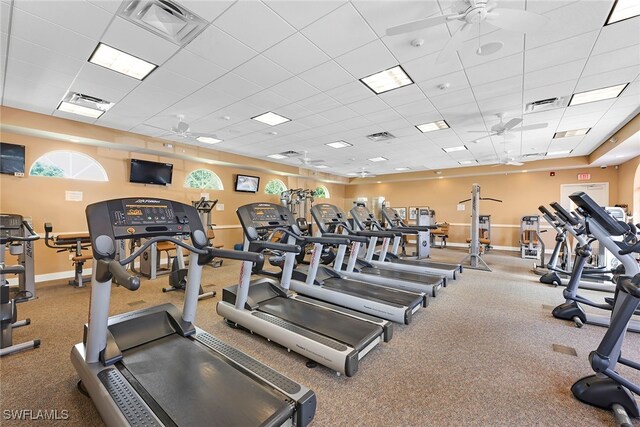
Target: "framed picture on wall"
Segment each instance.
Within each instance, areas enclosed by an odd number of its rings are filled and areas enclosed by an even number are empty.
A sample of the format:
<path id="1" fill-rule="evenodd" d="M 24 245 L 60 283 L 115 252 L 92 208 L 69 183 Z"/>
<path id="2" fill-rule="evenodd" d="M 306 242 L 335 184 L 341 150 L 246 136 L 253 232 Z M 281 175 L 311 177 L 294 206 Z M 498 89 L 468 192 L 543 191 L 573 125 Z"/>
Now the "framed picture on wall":
<path id="1" fill-rule="evenodd" d="M 418 220 L 417 219 L 417 213 L 418 209 L 429 208 L 426 206 L 411 206 L 407 209 L 409 209 L 408 215 L 409 215 L 408 219 L 412 221 Z"/>
<path id="2" fill-rule="evenodd" d="M 406 220 L 407 218 L 407 209 L 404 207 L 394 207 L 396 208 L 391 208 L 395 210 L 402 219 L 402 220 Z"/>

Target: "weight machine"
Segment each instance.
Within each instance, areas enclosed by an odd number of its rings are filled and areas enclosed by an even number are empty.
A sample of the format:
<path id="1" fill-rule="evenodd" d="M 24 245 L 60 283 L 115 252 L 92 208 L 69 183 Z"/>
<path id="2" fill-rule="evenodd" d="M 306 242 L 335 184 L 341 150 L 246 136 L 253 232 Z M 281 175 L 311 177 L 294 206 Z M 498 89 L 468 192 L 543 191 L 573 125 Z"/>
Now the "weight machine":
<path id="1" fill-rule="evenodd" d="M 461 260 L 461 264 L 464 264 L 468 259 L 468 264 L 465 264 L 466 267 L 473 269 L 478 269 L 486 271 L 492 271 L 486 263 L 481 257 L 480 244 L 481 246 L 481 239 L 480 230 L 481 232 L 480 221 L 479 207 L 481 199 L 482 200 L 492 201 L 502 203 L 502 200 L 491 198 L 485 198 L 480 196 L 480 191 L 481 189 L 479 184 L 473 184 L 471 193 L 472 197 L 459 202 L 459 204 L 465 203 L 471 201 L 471 206 L 472 210 L 471 217 L 472 218 L 469 242 L 469 254 Z"/>
<path id="2" fill-rule="evenodd" d="M 50 248 L 55 249 L 58 253 L 63 252 L 69 252 L 71 261 L 73 262 L 74 270 L 74 278 L 68 282 L 69 285 L 80 288 L 85 286 L 84 284 L 92 279 L 90 276 L 83 276 L 83 270 L 85 262 L 91 259 L 91 255 L 84 255 L 82 251 L 91 248 L 91 241 L 88 233 L 76 233 L 53 236 L 53 227 L 51 223 L 44 223 L 45 235 L 45 245 Z"/>
<path id="3" fill-rule="evenodd" d="M 544 265 L 544 253 L 545 249 L 544 244 L 541 238 L 540 223 L 540 218 L 536 215 L 527 215 L 522 217 L 520 228 L 520 236 L 521 258 L 537 259 L 540 255 L 542 258 L 542 265 Z"/>

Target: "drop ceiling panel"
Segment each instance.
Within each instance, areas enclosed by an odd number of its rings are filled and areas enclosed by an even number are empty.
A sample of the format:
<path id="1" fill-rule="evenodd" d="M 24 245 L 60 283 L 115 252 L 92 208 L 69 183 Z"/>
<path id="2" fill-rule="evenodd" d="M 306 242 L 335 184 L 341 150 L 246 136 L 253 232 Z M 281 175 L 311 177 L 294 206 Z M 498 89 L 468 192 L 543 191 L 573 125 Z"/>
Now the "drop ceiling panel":
<path id="1" fill-rule="evenodd" d="M 184 114 L 188 121 L 195 121 L 213 112 L 232 104 L 239 100 L 231 95 L 204 88 L 197 92 L 177 101 L 169 106 L 163 111 L 163 115 L 171 115 Z"/>
<path id="2" fill-rule="evenodd" d="M 440 15 L 440 9 L 437 2 L 396 1 L 390 2 L 356 1 L 353 4 L 380 37 L 384 36 L 386 29 L 390 27 L 419 19 L 437 15 Z M 420 36 L 428 39 L 430 29 L 414 32 L 410 34 L 412 37 Z"/>
<path id="3" fill-rule="evenodd" d="M 476 100 L 473 93 L 471 89 L 466 88 L 458 91 L 448 93 L 435 97 L 430 97 L 430 100 L 436 109 L 446 109 L 458 105 L 466 104 L 474 102 Z"/>
<path id="4" fill-rule="evenodd" d="M 428 99 L 420 99 L 420 100 L 399 106 L 394 107 L 394 110 L 401 115 L 406 118 L 411 118 L 412 120 L 416 117 L 421 117 L 427 114 L 435 115 L 439 116 L 439 113 L 435 109 L 435 108 Z"/>
<path id="5" fill-rule="evenodd" d="M 398 65 L 398 61 L 389 51 L 385 44 L 378 40 L 374 41 L 336 58 L 336 62 L 342 66 L 347 71 L 357 78 L 363 78 L 376 73 L 393 67 Z"/>
<path id="6" fill-rule="evenodd" d="M 90 3 L 103 9 L 112 14 L 115 14 L 118 9 L 122 3 L 122 1 L 120 0 L 88 0 Z"/>
<path id="7" fill-rule="evenodd" d="M 236 1 L 224 0 L 207 1 L 197 0 L 180 0 L 179 3 L 191 11 L 209 22 L 213 21 L 232 5 Z"/>
<path id="8" fill-rule="evenodd" d="M 305 1 L 287 0 L 285 1 L 269 1 L 266 5 L 296 28 L 301 29 L 331 12 L 346 3 L 342 1 L 325 0 L 321 1 Z"/>
<path id="9" fill-rule="evenodd" d="M 318 94 L 297 102 L 298 104 L 308 109 L 315 113 L 319 113 L 330 109 L 340 107 L 341 104 L 323 93 Z"/>
<path id="10" fill-rule="evenodd" d="M 522 91 L 522 75 L 516 75 L 516 76 L 485 84 L 475 86 L 473 89 L 473 93 L 476 99 L 480 100 L 489 99 L 502 96 L 503 95 L 518 91 Z"/>
<path id="11" fill-rule="evenodd" d="M 466 73 L 463 71 L 458 71 L 441 77 L 420 82 L 418 85 L 428 97 L 437 96 L 463 89 L 469 87 L 469 82 Z M 446 83 L 448 87 L 443 89 L 438 86 Z"/>
<path id="12" fill-rule="evenodd" d="M 270 90 L 264 90 L 248 97 L 241 101 L 241 103 L 247 102 L 251 104 L 255 105 L 261 108 L 263 113 L 265 112 L 272 111 L 277 112 L 278 108 L 291 103 L 288 99 L 283 97 L 276 94 Z"/>
<path id="13" fill-rule="evenodd" d="M 311 111 L 298 103 L 293 103 L 279 108 L 278 112 L 284 116 L 293 120 L 298 120 L 303 118 L 315 116 L 316 117 L 320 117 L 316 115 Z"/>
<path id="14" fill-rule="evenodd" d="M 162 66 L 162 68 L 198 82 L 205 84 L 210 82 L 225 74 L 227 70 L 189 51 L 182 49 Z"/>
<path id="15" fill-rule="evenodd" d="M 616 70 L 621 68 L 632 67 L 640 70 L 640 45 L 631 46 L 606 53 L 590 57 L 584 69 L 583 75 L 591 75 Z"/>
<path id="16" fill-rule="evenodd" d="M 58 72 L 50 69 L 43 68 L 27 62 L 13 59 L 7 64 L 6 74 L 10 77 L 16 77 L 22 80 L 36 83 L 41 82 L 46 82 L 46 84 L 60 88 L 66 89 L 74 79 L 75 75 Z M 50 107 L 54 108 L 57 107 L 57 104 Z"/>
<path id="17" fill-rule="evenodd" d="M 94 124 L 95 124 L 97 120 L 93 118 L 89 117 L 81 116 L 74 114 L 73 114 L 58 110 L 54 110 L 56 111 L 53 111 L 52 115 L 56 117 L 60 117 L 65 119 L 77 121 L 85 123 Z"/>
<path id="18" fill-rule="evenodd" d="M 472 85 L 479 85 L 495 81 L 499 81 L 511 77 L 521 75 L 523 74 L 523 54 L 515 54 L 484 64 L 466 69 L 466 73 Z"/>
<path id="19" fill-rule="evenodd" d="M 300 74 L 299 77 L 300 77 L 318 89 L 324 91 L 352 82 L 355 78 L 334 61 L 329 61 Z"/>
<path id="20" fill-rule="evenodd" d="M 622 68 L 612 71 L 594 75 L 584 76 L 579 81 L 575 91 L 579 92 L 628 83 L 634 80 L 640 73 L 640 66 L 632 66 L 630 67 Z"/>
<path id="21" fill-rule="evenodd" d="M 87 62 L 71 85 L 69 90 L 91 96 L 96 97 L 113 102 L 118 102 L 137 86 L 140 82 L 137 80 L 96 65 Z"/>
<path id="22" fill-rule="evenodd" d="M 598 35 L 599 31 L 592 31 L 568 39 L 526 51 L 525 72 L 529 72 L 538 70 L 588 57 L 595 41 Z"/>
<path id="23" fill-rule="evenodd" d="M 283 19 L 261 2 L 257 1 L 237 1 L 230 8 L 215 21 L 215 26 L 259 52 L 261 52 L 279 42 L 295 32 L 296 30 Z"/>
<path id="24" fill-rule="evenodd" d="M 517 111 L 521 111 L 522 107 L 522 92 L 513 92 L 515 93 L 507 94 L 498 98 L 493 98 L 486 100 L 478 100 L 478 105 L 483 115 L 491 114 L 495 114 L 499 112 Z"/>
<path id="25" fill-rule="evenodd" d="M 330 56 L 335 57 L 348 52 L 376 39 L 376 35 L 367 24 L 366 22 L 349 2 L 313 23 L 302 30 L 303 34 Z"/>
<path id="26" fill-rule="evenodd" d="M 226 70 L 230 70 L 247 61 L 257 55 L 257 52 L 213 25 L 207 28 L 184 48 L 185 49 L 200 56 Z"/>
<path id="27" fill-rule="evenodd" d="M 176 53 L 179 47 L 165 39 L 137 25 L 118 17 L 116 17 L 109 26 L 101 41 L 106 44 L 157 65 L 161 65 L 174 54 Z"/>
<path id="28" fill-rule="evenodd" d="M 192 79 L 185 77 L 166 68 L 162 67 L 153 72 L 145 79 L 145 83 L 151 84 L 164 90 L 187 96 L 201 88 L 202 83 Z"/>
<path id="29" fill-rule="evenodd" d="M 603 28 L 595 44 L 592 55 L 598 55 L 626 47 L 640 44 L 640 31 L 636 30 L 640 27 L 640 17 L 636 17 L 625 21 L 621 21 Z"/>
<path id="30" fill-rule="evenodd" d="M 99 40 L 107 26 L 111 20 L 112 14 L 86 1 L 44 1 L 22 0 L 14 0 L 14 7 L 21 10 L 65 28 L 95 40 Z"/>
<path id="31" fill-rule="evenodd" d="M 330 60 L 330 57 L 300 33 L 296 33 L 265 51 L 263 55 L 281 66 L 293 74 L 298 74 L 317 66 Z"/>
<path id="32" fill-rule="evenodd" d="M 269 87 L 288 79 L 293 75 L 272 61 L 261 55 L 260 55 L 253 58 L 235 69 L 234 72 L 240 76 L 263 87 Z"/>
<path id="33" fill-rule="evenodd" d="M 371 113 L 384 110 L 390 107 L 378 97 L 370 96 L 365 99 L 355 102 L 348 104 L 348 107 L 352 110 L 361 115 L 365 115 Z"/>
<path id="34" fill-rule="evenodd" d="M 384 102 L 393 107 L 424 100 L 426 101 L 426 97 L 417 85 L 414 84 L 402 87 L 378 95 Z"/>
<path id="35" fill-rule="evenodd" d="M 317 89 L 307 83 L 298 77 L 293 77 L 270 88 L 270 90 L 278 95 L 283 97 L 293 102 L 310 97 L 319 93 L 320 93 Z"/>
<path id="36" fill-rule="evenodd" d="M 569 80 L 563 82 L 531 89 L 525 89 L 524 94 L 524 104 L 535 101 L 558 97 L 570 97 L 572 93 L 573 93 L 577 83 L 575 80 Z"/>
<path id="37" fill-rule="evenodd" d="M 326 91 L 325 93 L 337 101 L 343 104 L 347 104 L 376 97 L 369 88 L 359 81 L 353 81 L 342 86 Z"/>
<path id="38" fill-rule="evenodd" d="M 9 59 L 14 59 L 34 64 L 49 69 L 66 74 L 75 75 L 82 68 L 84 61 L 62 55 L 54 51 L 21 39 L 11 35 L 11 43 L 9 47 Z"/>
<path id="39" fill-rule="evenodd" d="M 586 62 L 586 59 L 582 59 L 570 62 L 535 71 L 525 73 L 524 78 L 524 84 L 525 88 L 530 89 L 543 86 L 547 86 L 551 82 L 559 80 L 557 79 L 568 80 L 577 80 L 581 74 Z"/>
<path id="40" fill-rule="evenodd" d="M 402 64 L 406 72 L 407 72 L 414 82 L 419 82 L 450 74 L 463 69 L 458 58 L 445 62 L 435 63 L 439 53 L 433 53 Z"/>
<path id="41" fill-rule="evenodd" d="M 476 39 L 465 42 L 459 52 L 462 62 L 465 67 L 472 67 L 487 63 L 491 63 L 501 58 L 514 55 L 524 50 L 524 35 L 517 35 L 513 33 L 509 33 L 505 30 L 501 30 L 484 37 L 482 37 L 480 43 L 484 44 L 492 42 L 503 42 L 504 46 L 495 54 L 485 56 L 476 54 L 479 41 Z"/>
<path id="42" fill-rule="evenodd" d="M 11 11 L 11 7 L 9 3 L 0 2 L 0 33 L 8 34 L 9 32 L 10 19 Z M 6 50 L 1 51 L 6 53 Z"/>
<path id="43" fill-rule="evenodd" d="M 87 60 L 95 48 L 97 43 L 91 39 L 44 20 L 21 10 L 13 8 L 11 35 L 54 51 L 63 55 L 72 57 L 83 61 Z"/>
<path id="44" fill-rule="evenodd" d="M 66 92 L 66 87 L 53 85 L 47 82 L 30 80 L 26 79 L 21 75 L 8 72 L 5 78 L 5 85 L 3 101 L 3 105 L 26 110 L 38 112 L 44 114 L 51 114 L 58 105 L 60 101 Z"/>

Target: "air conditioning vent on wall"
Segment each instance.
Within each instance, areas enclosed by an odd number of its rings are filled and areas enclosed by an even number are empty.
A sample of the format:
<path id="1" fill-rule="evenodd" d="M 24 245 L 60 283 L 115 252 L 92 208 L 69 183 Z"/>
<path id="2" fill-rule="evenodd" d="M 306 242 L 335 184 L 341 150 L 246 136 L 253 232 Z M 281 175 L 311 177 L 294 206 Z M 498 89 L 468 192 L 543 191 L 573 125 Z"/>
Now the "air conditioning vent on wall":
<path id="1" fill-rule="evenodd" d="M 380 133 L 376 133 L 369 135 L 367 135 L 367 138 L 371 140 L 376 142 L 380 141 L 384 141 L 392 139 L 396 138 L 395 137 L 395 136 L 388 132 L 378 132 Z"/>
<path id="2" fill-rule="evenodd" d="M 118 15 L 129 21 L 134 23 L 162 37 L 182 46 L 186 45 L 191 41 L 208 25 L 207 21 L 180 5 L 170 0 L 125 0 L 119 8 Z"/>

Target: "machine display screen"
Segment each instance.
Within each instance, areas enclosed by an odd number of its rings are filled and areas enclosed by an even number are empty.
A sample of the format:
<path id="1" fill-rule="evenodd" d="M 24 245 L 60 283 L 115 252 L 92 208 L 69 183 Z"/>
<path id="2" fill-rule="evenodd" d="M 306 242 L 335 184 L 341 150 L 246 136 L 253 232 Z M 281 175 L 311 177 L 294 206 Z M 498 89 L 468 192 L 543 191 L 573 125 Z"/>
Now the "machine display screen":
<path id="1" fill-rule="evenodd" d="M 171 208 L 166 205 L 159 205 L 151 206 L 145 205 L 127 204 L 125 207 L 125 221 L 129 224 L 160 224 L 173 222 L 174 216 Z"/>
<path id="2" fill-rule="evenodd" d="M 360 206 L 356 206 L 353 210 L 353 212 L 358 219 L 362 221 L 367 219 L 367 213 L 364 207 Z"/>
<path id="3" fill-rule="evenodd" d="M 251 219 L 254 221 L 277 221 L 279 218 L 278 211 L 273 207 L 257 207 L 251 211 Z"/>
<path id="4" fill-rule="evenodd" d="M 333 222 L 333 220 L 338 218 L 338 217 L 336 209 L 332 206 L 319 206 L 318 209 L 321 215 L 321 219 L 325 222 Z"/>

